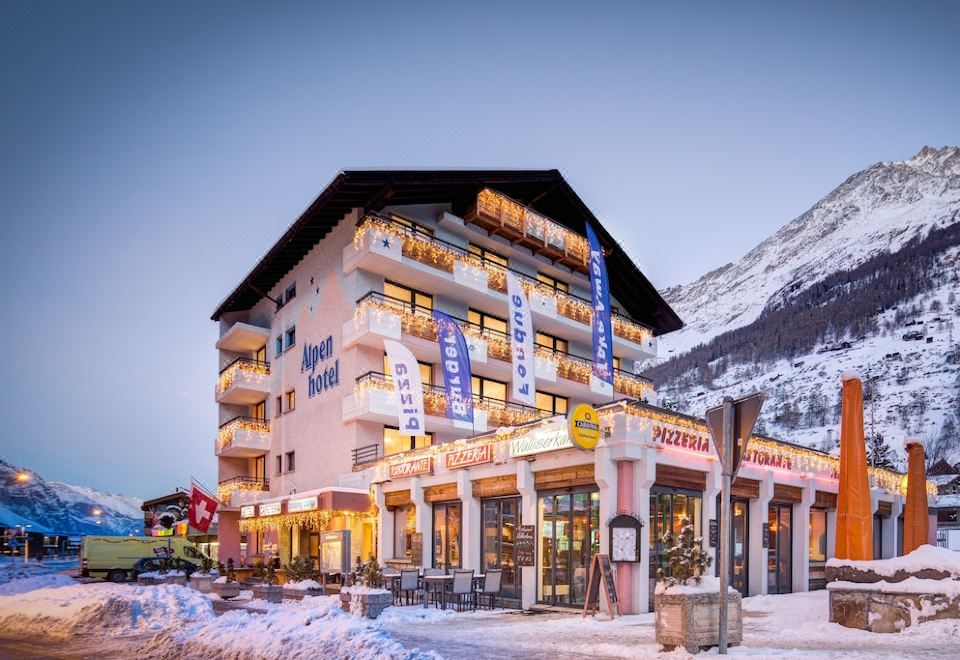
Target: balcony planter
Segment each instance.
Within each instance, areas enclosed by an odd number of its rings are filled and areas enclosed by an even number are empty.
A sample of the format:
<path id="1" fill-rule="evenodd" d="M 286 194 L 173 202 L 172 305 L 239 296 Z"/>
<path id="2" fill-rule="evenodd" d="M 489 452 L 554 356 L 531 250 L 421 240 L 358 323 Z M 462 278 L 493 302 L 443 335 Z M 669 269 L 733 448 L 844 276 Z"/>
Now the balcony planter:
<path id="1" fill-rule="evenodd" d="M 700 587 L 677 586 L 661 589 L 664 585 L 658 585 L 654 599 L 655 605 L 655 624 L 656 640 L 667 652 L 681 646 L 690 654 L 719 644 L 719 618 L 720 594 L 718 589 L 706 591 L 715 587 L 716 578 L 704 578 L 703 582 L 711 582 Z M 742 644 L 742 602 L 740 592 L 730 591 L 728 601 L 728 644 L 732 646 Z"/>
<path id="2" fill-rule="evenodd" d="M 252 586 L 252 595 L 253 599 L 264 600 L 271 603 L 281 603 L 283 596 L 283 589 L 280 585 L 266 584 L 258 584 Z"/>
<path id="3" fill-rule="evenodd" d="M 227 600 L 239 596 L 240 590 L 240 583 L 235 581 L 227 582 L 227 577 L 225 576 L 216 579 L 213 583 L 213 592 L 217 594 L 221 599 Z"/>
<path id="4" fill-rule="evenodd" d="M 341 605 L 342 610 L 355 616 L 376 619 L 385 609 L 393 604 L 393 595 L 389 590 L 361 586 L 343 587 L 340 593 Z"/>
<path id="5" fill-rule="evenodd" d="M 202 593 L 211 593 L 213 589 L 213 576 L 209 574 L 194 573 L 189 580 L 190 586 L 194 589 Z"/>
<path id="6" fill-rule="evenodd" d="M 321 585 L 314 580 L 303 580 L 298 582 L 288 582 L 283 585 L 283 598 L 288 599 L 302 600 L 306 596 L 318 596 L 322 595 Z"/>

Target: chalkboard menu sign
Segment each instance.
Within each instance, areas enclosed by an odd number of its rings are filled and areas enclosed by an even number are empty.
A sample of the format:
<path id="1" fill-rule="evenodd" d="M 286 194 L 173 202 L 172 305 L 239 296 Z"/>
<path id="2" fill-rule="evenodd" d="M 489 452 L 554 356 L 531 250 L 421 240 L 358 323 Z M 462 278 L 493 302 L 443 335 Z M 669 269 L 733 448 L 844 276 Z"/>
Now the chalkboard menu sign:
<path id="1" fill-rule="evenodd" d="M 762 548 L 769 548 L 770 536 L 770 528 L 769 523 L 763 523 L 762 528 Z"/>
<path id="2" fill-rule="evenodd" d="M 597 554 L 593 559 L 589 574 L 583 617 L 589 612 L 592 616 L 599 610 L 600 594 L 601 585 L 603 587 L 608 611 L 611 619 L 620 614 L 617 591 L 609 555 Z"/>
<path id="3" fill-rule="evenodd" d="M 709 547 L 717 547 L 719 544 L 719 536 L 718 521 L 715 519 L 710 519 L 709 522 Z"/>
<path id="4" fill-rule="evenodd" d="M 515 543 L 514 547 L 516 560 L 516 566 L 535 566 L 535 525 L 519 525 L 516 529 Z"/>
<path id="5" fill-rule="evenodd" d="M 411 541 L 411 561 L 414 566 L 422 566 L 423 550 L 423 533 L 419 532 L 415 532 L 410 535 Z"/>

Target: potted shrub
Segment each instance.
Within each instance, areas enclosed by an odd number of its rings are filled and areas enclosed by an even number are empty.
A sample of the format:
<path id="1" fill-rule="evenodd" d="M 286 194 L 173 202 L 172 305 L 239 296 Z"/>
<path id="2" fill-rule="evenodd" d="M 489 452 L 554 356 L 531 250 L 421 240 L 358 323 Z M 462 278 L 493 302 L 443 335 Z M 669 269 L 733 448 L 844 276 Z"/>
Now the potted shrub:
<path id="1" fill-rule="evenodd" d="M 283 590 L 281 586 L 277 584 L 277 577 L 272 561 L 266 568 L 262 582 L 252 587 L 254 599 L 261 599 L 271 603 L 281 603 L 283 596 Z"/>
<path id="2" fill-rule="evenodd" d="M 382 571 L 375 557 L 371 556 L 370 561 L 363 563 L 358 560 L 357 568 L 350 576 L 350 585 L 342 588 L 340 593 L 341 609 L 353 615 L 374 619 L 378 617 L 385 609 L 393 604 L 393 596 L 389 590 L 381 588 L 383 577 Z"/>
<path id="3" fill-rule="evenodd" d="M 676 538 L 668 532 L 661 541 L 668 547 L 666 555 L 669 568 L 669 575 L 658 569 L 654 600 L 656 640 L 667 652 L 681 646 L 689 653 L 696 653 L 703 648 L 719 644 L 719 631 L 718 627 L 720 602 L 719 579 L 705 573 L 713 560 L 702 550 L 702 538 L 694 535 L 693 523 L 688 516 L 682 520 L 681 534 Z M 742 642 L 742 622 L 741 595 L 730 588 L 728 602 L 728 645 L 736 645 Z"/>
<path id="4" fill-rule="evenodd" d="M 225 570 L 222 563 L 218 564 L 219 577 L 213 583 L 213 591 L 221 598 L 226 600 L 238 596 L 240 591 L 240 585 L 234 578 L 234 562 L 232 558 L 228 558 Z"/>
<path id="5" fill-rule="evenodd" d="M 313 560 L 307 556 L 299 556 L 288 565 L 284 567 L 289 580 L 283 586 L 283 597 L 285 598 L 301 600 L 304 596 L 320 596 L 322 591 L 321 586 L 315 579 L 317 574 L 313 566 Z"/>
<path id="6" fill-rule="evenodd" d="M 209 557 L 205 557 L 201 562 L 200 570 L 190 576 L 190 586 L 198 591 L 202 593 L 209 593 L 212 591 L 213 577 L 211 574 L 212 568 L 212 561 Z"/>

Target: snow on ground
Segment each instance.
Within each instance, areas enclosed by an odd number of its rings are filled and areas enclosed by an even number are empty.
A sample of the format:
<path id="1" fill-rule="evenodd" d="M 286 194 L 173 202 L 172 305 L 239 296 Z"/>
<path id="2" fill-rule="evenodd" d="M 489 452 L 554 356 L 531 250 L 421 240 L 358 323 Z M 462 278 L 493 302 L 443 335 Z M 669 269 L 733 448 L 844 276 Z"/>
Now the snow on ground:
<path id="1" fill-rule="evenodd" d="M 75 580 L 61 572 L 67 569 L 76 568 L 78 564 L 77 560 L 48 560 L 44 562 L 32 561 L 24 565 L 21 557 L 0 559 L 0 596 L 22 593 L 38 589 L 76 584 Z"/>
<path id="2" fill-rule="evenodd" d="M 944 548 L 925 544 L 905 555 L 889 559 L 873 560 L 853 560 L 832 558 L 827 561 L 827 567 L 842 567 L 847 566 L 864 571 L 871 571 L 879 575 L 888 576 L 894 576 L 899 570 L 910 573 L 928 569 L 945 571 L 956 578 L 960 578 L 960 553 Z"/>

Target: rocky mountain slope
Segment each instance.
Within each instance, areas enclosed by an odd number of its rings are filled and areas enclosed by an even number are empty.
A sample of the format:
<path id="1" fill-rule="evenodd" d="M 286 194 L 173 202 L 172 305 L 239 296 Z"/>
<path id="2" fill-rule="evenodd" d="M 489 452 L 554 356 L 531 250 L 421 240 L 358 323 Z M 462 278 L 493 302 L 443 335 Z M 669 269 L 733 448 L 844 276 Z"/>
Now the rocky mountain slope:
<path id="1" fill-rule="evenodd" d="M 758 245 L 739 261 L 711 272 L 691 283 L 662 292 L 688 326 L 661 339 L 661 355 L 668 360 L 647 370 L 657 383 L 661 402 L 698 415 L 722 396 L 759 389 L 767 395 L 762 421 L 766 432 L 791 440 L 829 449 L 835 442 L 839 413 L 839 372 L 855 368 L 867 379 L 867 424 L 897 446 L 905 435 L 921 436 L 934 449 L 960 459 L 956 427 L 960 424 L 960 355 L 955 327 L 960 318 L 960 148 L 924 149 L 907 161 L 881 162 L 853 175 L 810 209 Z"/>
<path id="2" fill-rule="evenodd" d="M 69 535 L 96 534 L 115 534 L 126 535 L 135 531 L 142 535 L 143 526 L 142 499 L 105 492 L 92 488 L 45 480 L 37 473 L 27 470 L 31 478 L 23 484 L 15 476 L 25 469 L 0 460 L 0 525 L 32 525 L 30 530 Z"/>

